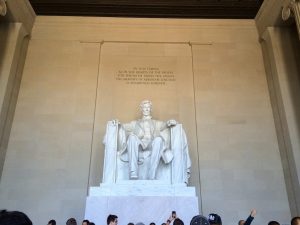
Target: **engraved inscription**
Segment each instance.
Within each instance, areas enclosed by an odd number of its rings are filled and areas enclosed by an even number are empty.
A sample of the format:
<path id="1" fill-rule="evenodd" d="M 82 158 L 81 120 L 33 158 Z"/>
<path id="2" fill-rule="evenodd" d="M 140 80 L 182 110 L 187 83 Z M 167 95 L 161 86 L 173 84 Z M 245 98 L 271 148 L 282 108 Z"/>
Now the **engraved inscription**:
<path id="1" fill-rule="evenodd" d="M 164 70 L 157 67 L 134 67 L 130 69 L 121 69 L 117 71 L 115 77 L 116 81 L 123 82 L 127 84 L 146 85 L 166 85 L 170 82 L 175 82 L 176 80 L 175 76 L 173 71 L 169 70 Z"/>

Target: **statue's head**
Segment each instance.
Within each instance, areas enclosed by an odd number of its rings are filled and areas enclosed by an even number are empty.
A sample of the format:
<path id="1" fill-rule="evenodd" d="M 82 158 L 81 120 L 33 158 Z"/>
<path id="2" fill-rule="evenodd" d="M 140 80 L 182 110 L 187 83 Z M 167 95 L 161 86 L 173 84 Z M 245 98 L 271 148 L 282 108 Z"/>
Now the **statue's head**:
<path id="1" fill-rule="evenodd" d="M 140 105 L 140 109 L 144 116 L 149 116 L 151 114 L 152 106 L 152 102 L 149 100 L 143 100 Z"/>

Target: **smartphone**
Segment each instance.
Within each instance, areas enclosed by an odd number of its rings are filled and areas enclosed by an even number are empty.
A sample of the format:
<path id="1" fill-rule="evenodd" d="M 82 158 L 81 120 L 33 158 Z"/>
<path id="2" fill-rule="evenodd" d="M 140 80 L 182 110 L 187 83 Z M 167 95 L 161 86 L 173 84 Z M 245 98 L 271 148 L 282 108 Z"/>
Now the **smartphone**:
<path id="1" fill-rule="evenodd" d="M 172 217 L 175 218 L 176 218 L 176 211 L 172 211 Z"/>

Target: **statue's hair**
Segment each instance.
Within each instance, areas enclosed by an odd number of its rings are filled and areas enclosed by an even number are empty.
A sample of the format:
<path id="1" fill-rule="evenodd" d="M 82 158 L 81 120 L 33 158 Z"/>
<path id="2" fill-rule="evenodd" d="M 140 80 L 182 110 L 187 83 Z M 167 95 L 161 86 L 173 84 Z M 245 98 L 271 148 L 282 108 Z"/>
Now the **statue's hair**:
<path id="1" fill-rule="evenodd" d="M 152 102 L 149 100 L 143 100 L 140 104 L 140 109 L 142 109 L 142 108 L 145 104 L 149 104 L 152 109 Z"/>

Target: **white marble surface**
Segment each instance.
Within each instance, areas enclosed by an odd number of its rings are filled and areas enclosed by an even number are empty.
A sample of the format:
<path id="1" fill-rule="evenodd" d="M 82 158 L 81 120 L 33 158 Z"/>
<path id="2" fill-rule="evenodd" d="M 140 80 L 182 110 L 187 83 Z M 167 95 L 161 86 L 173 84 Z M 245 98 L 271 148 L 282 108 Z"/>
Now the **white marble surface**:
<path id="1" fill-rule="evenodd" d="M 121 196 L 88 196 L 86 204 L 85 218 L 98 224 L 106 224 L 106 219 L 109 214 L 114 214 L 118 216 L 119 225 L 127 225 L 129 221 L 135 223 L 142 222 L 147 225 L 151 222 L 154 222 L 159 225 L 167 220 L 174 209 L 177 213 L 177 216 L 182 219 L 185 224 L 189 224 L 192 217 L 199 214 L 198 202 L 198 198 L 189 196 L 187 197 L 161 196 L 127 196 L 129 197 Z"/>
<path id="2" fill-rule="evenodd" d="M 171 179 L 172 184 L 183 183 L 187 183 L 190 176 L 191 159 L 190 159 L 187 138 L 181 124 L 179 124 L 173 119 L 166 122 L 153 119 L 151 114 L 152 110 L 152 102 L 149 100 L 145 100 L 140 103 L 140 109 L 142 113 L 142 118 L 128 123 L 120 123 L 118 118 L 107 122 L 106 131 L 103 141 L 105 149 L 102 183 L 113 183 L 125 176 L 119 176 L 126 171 L 128 179 L 135 180 L 145 179 L 152 180 L 165 180 L 167 181 Z"/>
<path id="3" fill-rule="evenodd" d="M 90 189 L 89 196 L 178 196 L 180 197 L 185 196 L 196 197 L 195 191 L 195 187 L 188 187 L 183 183 L 181 184 L 171 185 L 159 180 L 129 180 L 125 181 L 125 180 L 119 182 L 115 184 L 109 184 L 103 183 L 98 187 L 91 187 Z"/>
<path id="4" fill-rule="evenodd" d="M 178 216 L 183 220 L 185 224 L 189 224 L 192 217 L 199 214 L 198 199 L 196 196 L 194 187 L 187 187 L 186 183 L 172 185 L 167 182 L 159 180 L 124 180 L 114 184 L 109 184 L 103 183 L 98 187 L 91 187 L 86 203 L 85 218 L 90 220 L 98 224 L 105 224 L 107 216 L 110 214 L 116 214 L 119 218 L 119 225 L 126 225 L 129 221 L 134 223 L 141 222 L 148 224 L 154 222 L 159 225 L 168 219 L 172 211 L 176 211 Z"/>

